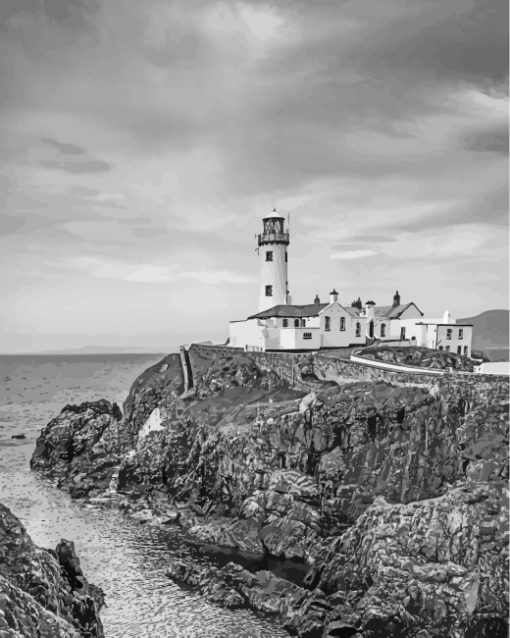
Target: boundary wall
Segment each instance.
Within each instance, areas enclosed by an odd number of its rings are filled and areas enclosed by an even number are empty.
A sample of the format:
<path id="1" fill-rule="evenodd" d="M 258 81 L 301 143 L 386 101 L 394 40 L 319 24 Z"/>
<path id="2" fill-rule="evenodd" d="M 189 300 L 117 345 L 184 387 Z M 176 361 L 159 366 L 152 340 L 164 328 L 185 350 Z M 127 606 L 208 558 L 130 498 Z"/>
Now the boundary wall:
<path id="1" fill-rule="evenodd" d="M 317 353 L 255 352 L 233 347 L 208 344 L 192 344 L 181 349 L 181 356 L 187 356 L 192 377 L 203 372 L 198 370 L 197 365 L 189 355 L 189 349 L 199 357 L 203 357 L 205 361 L 216 353 L 233 356 L 242 355 L 252 360 L 262 369 L 272 370 L 297 388 L 309 391 L 320 389 L 321 381 L 333 381 L 340 384 L 381 381 L 402 385 L 436 385 L 441 378 L 461 378 L 475 382 L 490 382 L 499 381 L 508 383 L 508 376 L 503 375 L 485 374 L 404 366 L 364 359 L 355 355 L 350 359 Z M 188 389 L 193 387 L 193 377 L 188 380 Z M 314 375 L 318 381 L 313 380 Z M 307 378 L 309 374 L 312 378 Z"/>

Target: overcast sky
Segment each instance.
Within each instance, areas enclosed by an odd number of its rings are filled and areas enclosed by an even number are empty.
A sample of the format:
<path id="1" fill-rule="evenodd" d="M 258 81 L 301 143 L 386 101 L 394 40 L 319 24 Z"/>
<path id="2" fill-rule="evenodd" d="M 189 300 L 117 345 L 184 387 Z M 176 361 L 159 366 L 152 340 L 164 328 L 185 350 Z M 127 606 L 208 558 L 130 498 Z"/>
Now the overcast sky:
<path id="1" fill-rule="evenodd" d="M 285 0 L 241 2 L 132 0 L 0 0 L 0 275 L 1 281 L 0 352 L 69 348 L 93 344 L 168 348 L 192 339 L 226 339 L 228 319 L 239 319 L 257 311 L 259 267 L 254 236 L 261 228 L 260 217 L 274 207 L 291 216 L 290 287 L 294 303 L 308 303 L 336 287 L 344 304 L 358 297 L 390 305 L 395 288 L 400 290 L 403 302 L 414 301 L 430 317 L 449 309 L 457 318 L 508 305 L 508 137 L 507 0 Z"/>

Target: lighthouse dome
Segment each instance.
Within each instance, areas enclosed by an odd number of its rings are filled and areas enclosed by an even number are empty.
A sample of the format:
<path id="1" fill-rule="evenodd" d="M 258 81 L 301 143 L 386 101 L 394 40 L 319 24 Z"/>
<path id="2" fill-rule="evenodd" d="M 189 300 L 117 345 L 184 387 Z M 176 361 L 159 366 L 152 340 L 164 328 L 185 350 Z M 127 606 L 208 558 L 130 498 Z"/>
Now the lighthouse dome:
<path id="1" fill-rule="evenodd" d="M 285 219 L 285 217 L 277 212 L 275 207 L 273 209 L 270 214 L 264 214 L 262 218 L 263 220 L 270 219 Z"/>

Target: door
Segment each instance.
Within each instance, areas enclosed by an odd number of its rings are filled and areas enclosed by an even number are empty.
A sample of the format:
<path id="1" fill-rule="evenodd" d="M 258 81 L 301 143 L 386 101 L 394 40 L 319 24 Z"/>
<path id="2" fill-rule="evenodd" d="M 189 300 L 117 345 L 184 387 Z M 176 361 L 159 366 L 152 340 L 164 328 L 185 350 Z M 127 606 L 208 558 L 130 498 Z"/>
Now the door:
<path id="1" fill-rule="evenodd" d="M 369 326 L 369 337 L 372 338 L 374 337 L 374 322 L 372 321 L 370 321 Z"/>
<path id="2" fill-rule="evenodd" d="M 405 327 L 401 327 L 400 335 L 400 339 L 403 340 L 405 340 L 406 336 L 406 329 Z"/>

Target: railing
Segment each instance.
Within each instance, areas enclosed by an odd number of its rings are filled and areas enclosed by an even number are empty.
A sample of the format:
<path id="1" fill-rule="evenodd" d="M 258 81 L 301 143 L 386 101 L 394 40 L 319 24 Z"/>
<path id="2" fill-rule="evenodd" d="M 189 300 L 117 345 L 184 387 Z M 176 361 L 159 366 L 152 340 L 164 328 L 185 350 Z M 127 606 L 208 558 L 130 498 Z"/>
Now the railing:
<path id="1" fill-rule="evenodd" d="M 258 234 L 258 244 L 259 246 L 270 242 L 275 243 L 280 243 L 289 244 L 289 232 L 284 232 L 282 233 L 268 233 Z"/>

